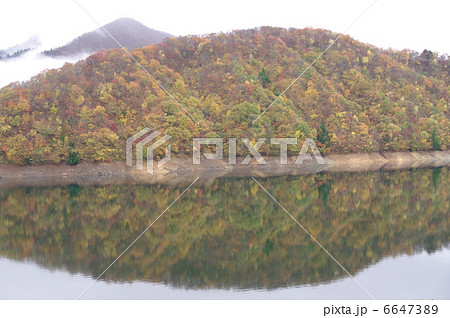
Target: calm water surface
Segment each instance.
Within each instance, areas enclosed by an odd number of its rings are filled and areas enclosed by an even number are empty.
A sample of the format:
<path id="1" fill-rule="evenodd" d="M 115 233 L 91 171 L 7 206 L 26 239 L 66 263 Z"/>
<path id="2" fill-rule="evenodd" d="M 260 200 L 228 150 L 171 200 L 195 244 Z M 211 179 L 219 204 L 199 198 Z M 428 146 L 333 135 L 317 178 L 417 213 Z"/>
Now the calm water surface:
<path id="1" fill-rule="evenodd" d="M 124 256 L 120 258 L 86 294 L 83 298 L 184 298 L 188 299 L 227 298 L 305 299 L 318 298 L 368 298 L 367 294 L 250 178 L 220 179 L 210 183 L 196 184 L 181 197 Z M 279 177 L 258 180 L 357 280 L 378 299 L 419 299 L 423 298 L 450 299 L 449 168 L 438 168 L 385 172 L 326 174 L 297 177 Z M 0 298 L 75 298 L 154 220 L 159 216 L 188 185 L 121 185 L 86 187 L 73 185 L 68 187 L 14 188 L 0 190 Z"/>

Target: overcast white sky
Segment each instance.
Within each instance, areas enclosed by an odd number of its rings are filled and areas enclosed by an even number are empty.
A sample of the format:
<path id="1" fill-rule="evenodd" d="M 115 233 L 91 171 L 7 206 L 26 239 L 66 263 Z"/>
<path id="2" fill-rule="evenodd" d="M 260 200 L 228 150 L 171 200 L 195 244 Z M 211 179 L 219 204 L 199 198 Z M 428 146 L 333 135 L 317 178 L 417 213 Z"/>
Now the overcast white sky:
<path id="1" fill-rule="evenodd" d="M 302 28 L 309 26 L 328 29 L 339 33 L 345 31 L 375 0 L 293 0 L 251 1 L 237 0 L 215 1 L 193 1 L 165 0 L 153 1 L 131 0 L 77 0 L 102 26 L 120 17 L 131 17 L 151 28 L 167 32 L 175 35 L 202 34 L 268 25 L 273 26 Z M 443 53 L 450 53 L 450 43 L 449 39 L 450 21 L 449 17 L 450 1 L 446 0 L 378 0 L 375 4 L 347 33 L 358 40 L 385 48 L 391 47 L 400 50 L 406 48 L 421 51 L 426 48 Z M 43 49 L 63 45 L 81 34 L 99 27 L 77 5 L 73 0 L 16 0 L 2 2 L 0 13 L 0 50 L 21 42 L 33 35 L 38 35 L 43 43 Z M 0 87 L 6 71 L 0 64 Z M 16 66 L 23 69 L 26 64 Z M 10 66 L 7 73 L 12 71 Z"/>
<path id="2" fill-rule="evenodd" d="M 202 34 L 266 25 L 301 28 L 308 26 L 330 29 L 336 32 L 343 32 L 375 0 L 298 0 L 246 1 L 242 0 L 210 1 L 193 1 L 161 0 L 157 1 L 127 0 L 96 1 L 92 0 L 76 0 L 102 25 L 120 17 L 132 17 L 152 28 L 168 32 L 175 35 Z M 448 16 L 450 7 L 448 0 L 429 0 L 425 1 L 403 0 L 380 0 L 350 29 L 349 34 L 357 39 L 383 47 L 393 47 L 398 49 L 409 48 L 420 51 L 426 48 L 441 52 L 450 53 L 450 43 L 449 39 L 450 21 Z M 10 46 L 35 34 L 39 34 L 48 45 L 61 45 L 81 34 L 99 27 L 71 0 L 16 0 L 2 2 L 0 14 L 0 48 Z"/>

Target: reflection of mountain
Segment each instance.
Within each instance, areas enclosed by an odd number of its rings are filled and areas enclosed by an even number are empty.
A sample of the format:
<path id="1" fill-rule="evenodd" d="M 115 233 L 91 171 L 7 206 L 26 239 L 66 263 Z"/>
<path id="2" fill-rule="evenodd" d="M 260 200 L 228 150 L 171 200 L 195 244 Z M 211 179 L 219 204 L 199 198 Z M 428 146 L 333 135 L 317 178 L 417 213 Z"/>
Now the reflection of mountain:
<path id="1" fill-rule="evenodd" d="M 163 32 L 151 29 L 132 19 L 128 18 L 121 18 L 103 26 L 120 44 L 129 49 L 138 48 L 159 42 L 164 39 L 171 36 L 170 34 Z M 119 48 L 119 46 L 101 27 L 99 29 L 86 33 L 75 39 L 71 42 L 61 47 L 44 52 L 45 55 L 54 57 L 78 55 L 84 53 L 93 53 L 105 49 Z"/>
<path id="2" fill-rule="evenodd" d="M 251 179 L 221 179 L 211 185 L 190 189 L 106 274 L 105 279 L 117 281 L 143 280 L 193 288 L 203 287 L 236 288 L 267 288 L 325 282 L 344 276 L 338 266 L 315 244 L 302 231 Z M 450 237 L 448 207 L 450 189 L 448 167 L 424 170 L 347 174 L 270 178 L 261 181 L 298 220 L 353 274 L 385 257 L 404 253 L 412 254 L 425 248 L 430 253 L 449 243 Z M 60 188 L 20 188 L 2 191 L 0 195 L 0 254 L 12 259 L 30 259 L 49 268 L 62 268 L 95 276 L 102 272 L 141 231 L 162 212 L 183 189 L 160 185 L 146 186 L 130 186 L 82 188 L 75 186 Z"/>

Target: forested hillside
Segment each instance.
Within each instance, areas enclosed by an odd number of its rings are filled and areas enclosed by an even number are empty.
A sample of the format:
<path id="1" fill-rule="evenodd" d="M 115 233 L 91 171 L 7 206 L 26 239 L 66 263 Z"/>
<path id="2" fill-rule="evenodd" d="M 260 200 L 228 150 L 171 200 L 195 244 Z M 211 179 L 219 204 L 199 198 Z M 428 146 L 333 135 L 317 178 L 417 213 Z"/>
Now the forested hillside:
<path id="1" fill-rule="evenodd" d="M 47 71 L 22 84 L 14 83 L 0 90 L 0 159 L 9 163 L 22 164 L 51 162 L 106 161 L 125 159 L 125 139 L 145 126 L 172 136 L 172 153 L 184 156 L 192 152 L 192 137 L 244 137 L 252 139 L 278 137 L 315 138 L 323 152 L 413 151 L 449 148 L 449 62 L 447 56 L 427 51 L 422 52 L 383 50 L 343 36 L 256 122 L 251 124 L 338 35 L 329 31 L 313 29 L 288 29 L 265 27 L 223 34 L 170 38 L 163 42 L 132 51 L 133 56 L 200 122 L 194 122 L 124 51 L 117 49 L 102 51 L 74 65 L 68 64 L 58 70 Z M 265 155 L 279 154 L 279 149 L 266 143 L 259 150 Z M 245 146 L 238 143 L 238 152 L 246 155 Z M 299 151 L 293 146 L 290 151 Z"/>

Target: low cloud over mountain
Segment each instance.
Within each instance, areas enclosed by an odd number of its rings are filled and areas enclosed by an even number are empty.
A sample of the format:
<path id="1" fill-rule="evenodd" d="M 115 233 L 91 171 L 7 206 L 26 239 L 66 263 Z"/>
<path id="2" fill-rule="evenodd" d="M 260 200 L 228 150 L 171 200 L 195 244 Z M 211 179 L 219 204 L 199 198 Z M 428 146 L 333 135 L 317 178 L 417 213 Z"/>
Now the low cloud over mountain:
<path id="1" fill-rule="evenodd" d="M 99 29 L 83 34 L 66 45 L 53 49 L 47 50 L 49 46 L 42 43 L 40 38 L 36 35 L 23 42 L 7 48 L 0 49 L 0 88 L 12 82 L 27 80 L 31 77 L 47 69 L 58 68 L 69 62 L 76 62 L 90 55 L 103 49 L 118 48 L 119 46 L 101 27 Z M 148 28 L 139 22 L 129 18 L 121 18 L 103 26 L 117 41 L 130 50 L 159 42 L 164 39 L 171 36 L 170 34 Z"/>
<path id="2" fill-rule="evenodd" d="M 5 49 L 0 49 L 0 60 L 5 59 L 14 58 L 19 56 L 27 52 L 40 46 L 41 42 L 38 36 L 36 35 L 30 37 L 30 38 L 23 42 L 12 46 Z"/>

